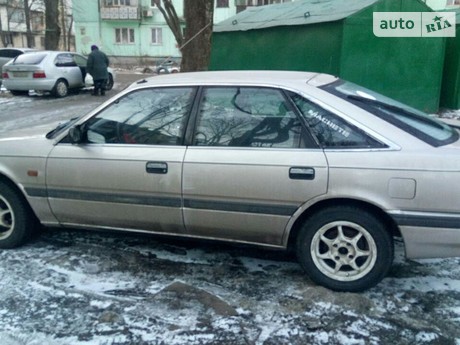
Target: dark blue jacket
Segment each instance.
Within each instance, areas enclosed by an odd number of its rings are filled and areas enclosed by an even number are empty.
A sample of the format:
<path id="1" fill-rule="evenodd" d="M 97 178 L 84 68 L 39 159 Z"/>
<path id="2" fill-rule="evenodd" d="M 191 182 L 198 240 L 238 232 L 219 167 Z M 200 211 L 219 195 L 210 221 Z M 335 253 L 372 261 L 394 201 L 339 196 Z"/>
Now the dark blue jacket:
<path id="1" fill-rule="evenodd" d="M 91 74 L 94 80 L 108 79 L 108 71 L 107 69 L 109 65 L 109 60 L 105 53 L 104 53 L 98 49 L 94 49 L 88 56 L 87 65 L 87 73 Z"/>

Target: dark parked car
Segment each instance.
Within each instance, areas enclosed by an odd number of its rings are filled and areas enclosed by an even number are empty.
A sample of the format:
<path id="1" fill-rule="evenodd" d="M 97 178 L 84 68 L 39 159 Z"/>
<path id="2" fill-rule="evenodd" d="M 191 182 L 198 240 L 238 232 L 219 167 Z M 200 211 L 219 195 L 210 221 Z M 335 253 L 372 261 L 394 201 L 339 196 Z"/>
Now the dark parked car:
<path id="1" fill-rule="evenodd" d="M 6 63 L 20 55 L 25 54 L 23 53 L 33 51 L 36 49 L 28 48 L 18 48 L 13 47 L 9 48 L 0 48 L 0 72 L 2 68 Z M 2 83 L 2 78 L 0 74 L 0 86 Z"/>

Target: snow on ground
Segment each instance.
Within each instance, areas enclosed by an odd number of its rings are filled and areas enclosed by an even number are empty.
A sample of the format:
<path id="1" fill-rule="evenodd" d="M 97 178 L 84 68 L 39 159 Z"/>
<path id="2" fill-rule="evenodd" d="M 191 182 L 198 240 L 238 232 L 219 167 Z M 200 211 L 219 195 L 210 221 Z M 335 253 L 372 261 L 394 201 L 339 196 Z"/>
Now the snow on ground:
<path id="1" fill-rule="evenodd" d="M 389 275 L 378 286 L 363 293 L 337 293 L 313 284 L 304 273 L 291 254 L 242 246 L 231 246 L 215 243 L 115 233 L 98 233 L 78 231 L 45 229 L 36 239 L 21 248 L 0 251 L 0 345 L 7 345 L 157 345 L 208 344 L 301 345 L 368 345 L 405 344 L 460 345 L 460 258 L 413 261 L 405 260 L 402 244 L 397 242 L 395 262 Z M 95 106 L 94 99 L 85 94 L 60 100 L 19 97 L 12 98 L 0 93 L 0 131 L 63 119 L 83 113 Z M 460 111 L 442 112 L 441 117 L 460 117 Z"/>
<path id="2" fill-rule="evenodd" d="M 460 344 L 460 259 L 444 259 L 420 261 L 404 260 L 402 246 L 398 242 L 394 266 L 389 276 L 376 287 L 364 293 L 336 293 L 315 285 L 307 278 L 291 255 L 281 252 L 204 242 L 114 233 L 98 233 L 47 229 L 31 243 L 18 249 L 0 252 L 0 337 L 3 345 L 57 344 L 62 345 L 151 344 L 345 344 Z"/>

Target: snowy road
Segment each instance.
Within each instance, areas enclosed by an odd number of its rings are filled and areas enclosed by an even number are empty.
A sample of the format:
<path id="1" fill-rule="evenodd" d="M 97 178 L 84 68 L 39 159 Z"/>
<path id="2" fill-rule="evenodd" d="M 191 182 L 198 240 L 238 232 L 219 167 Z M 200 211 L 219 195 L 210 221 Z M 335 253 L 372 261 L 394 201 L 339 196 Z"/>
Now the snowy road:
<path id="1" fill-rule="evenodd" d="M 45 229 L 34 241 L 18 249 L 0 251 L 0 345 L 60 345 L 241 344 L 275 345 L 284 344 L 338 345 L 419 344 L 460 345 L 460 259 L 446 259 L 419 261 L 405 261 L 401 243 L 397 244 L 395 262 L 389 276 L 375 288 L 361 294 L 335 293 L 315 285 L 306 277 L 293 257 L 285 253 L 245 247 L 127 234 Z M 83 93 L 58 100 L 46 97 L 12 98 L 0 93 L 0 132 L 36 124 L 45 124 L 83 114 L 103 100 Z M 125 86 L 121 83 L 115 86 L 120 89 Z"/>

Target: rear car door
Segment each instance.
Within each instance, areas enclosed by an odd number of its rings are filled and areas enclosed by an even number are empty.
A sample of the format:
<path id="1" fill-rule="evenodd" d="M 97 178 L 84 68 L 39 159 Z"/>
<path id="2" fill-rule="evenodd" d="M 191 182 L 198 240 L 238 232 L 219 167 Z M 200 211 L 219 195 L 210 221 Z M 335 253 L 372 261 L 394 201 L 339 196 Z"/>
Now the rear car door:
<path id="1" fill-rule="evenodd" d="M 327 192 L 328 171 L 327 163 L 323 150 L 318 147 L 306 131 L 295 111 L 293 105 L 282 90 L 273 88 L 228 86 L 203 88 L 200 95 L 201 99 L 197 111 L 195 130 L 192 136 L 192 144 L 187 151 L 184 161 L 183 176 L 184 218 L 187 232 L 193 235 L 247 242 L 255 242 L 276 246 L 281 246 L 286 225 L 298 208 L 308 200 Z"/>
<path id="2" fill-rule="evenodd" d="M 192 87 L 173 87 L 171 88 L 150 88 L 133 91 L 116 100 L 80 126 L 81 130 L 88 136 L 86 142 L 78 145 L 71 145 L 66 137 L 52 150 L 47 163 L 47 193 L 52 211 L 62 224 L 90 227 L 103 227 L 170 233 L 183 233 L 183 224 L 181 207 L 182 173 L 182 163 L 186 148 L 182 144 L 185 126 L 195 91 Z"/>

